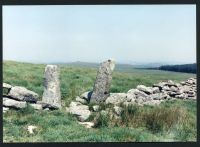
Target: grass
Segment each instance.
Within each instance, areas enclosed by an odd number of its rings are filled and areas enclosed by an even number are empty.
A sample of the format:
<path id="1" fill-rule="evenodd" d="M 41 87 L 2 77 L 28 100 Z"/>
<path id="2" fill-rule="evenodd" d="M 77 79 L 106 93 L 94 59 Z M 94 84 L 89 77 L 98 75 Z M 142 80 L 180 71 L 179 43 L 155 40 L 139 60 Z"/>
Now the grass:
<path id="1" fill-rule="evenodd" d="M 138 142 L 167 141 L 196 141 L 196 137 L 197 133 L 196 128 L 196 101 L 182 100 L 176 100 L 167 102 L 155 107 L 148 106 L 140 107 L 135 106 L 125 107 L 122 113 L 122 120 L 108 117 L 105 115 L 94 115 L 89 118 L 91 120 L 96 119 L 96 127 L 92 129 L 87 129 L 78 123 L 75 117 L 72 116 L 63 110 L 51 111 L 36 111 L 30 106 L 21 110 L 11 110 L 4 114 L 3 115 L 3 141 L 6 142 L 119 142 L 130 142 L 134 141 Z M 170 72 L 149 70 L 132 69 L 128 71 L 114 71 L 111 88 L 111 92 L 127 92 L 129 89 L 134 88 L 139 84 L 143 84 L 149 86 L 162 80 L 166 80 L 170 79 L 178 82 L 194 76 L 194 74 L 190 74 Z M 5 61 L 3 64 L 3 82 L 13 85 L 23 86 L 38 93 L 41 99 L 43 91 L 44 70 L 45 66 L 44 64 L 38 64 L 22 63 L 10 61 Z M 96 76 L 97 68 L 64 66 L 60 66 L 61 73 L 60 77 L 61 83 L 61 88 L 62 100 L 66 106 L 77 96 L 88 90 L 92 90 Z M 26 130 L 28 125 L 34 125 L 38 127 L 32 136 Z M 111 106 L 102 105 L 101 107 L 104 108 L 108 107 L 112 111 Z"/>
<path id="2" fill-rule="evenodd" d="M 132 69 L 128 71 L 113 71 L 113 77 L 110 92 L 126 92 L 132 88 L 136 88 L 137 85 L 142 84 L 148 86 L 152 86 L 152 84 L 156 83 L 162 80 L 169 80 L 167 79 L 173 80 L 177 82 L 187 79 L 191 77 L 195 77 L 195 74 L 180 73 L 174 72 L 170 72 L 155 70 Z M 23 86 L 39 94 L 41 100 L 43 92 L 44 71 L 45 65 L 43 64 L 34 64 L 17 62 L 9 61 L 3 61 L 3 81 L 7 83 L 12 85 Z M 76 96 L 81 94 L 86 91 L 92 90 L 95 80 L 97 72 L 97 68 L 81 67 L 74 67 L 61 65 L 60 68 L 61 92 L 61 97 L 67 106 Z"/>

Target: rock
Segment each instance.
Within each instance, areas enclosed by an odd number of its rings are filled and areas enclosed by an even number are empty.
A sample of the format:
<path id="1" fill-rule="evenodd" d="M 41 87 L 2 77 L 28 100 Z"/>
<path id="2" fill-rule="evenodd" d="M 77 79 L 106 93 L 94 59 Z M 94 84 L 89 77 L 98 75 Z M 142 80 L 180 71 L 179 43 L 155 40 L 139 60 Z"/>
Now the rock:
<path id="1" fill-rule="evenodd" d="M 185 85 L 181 87 L 181 90 L 186 93 L 188 93 L 190 91 L 190 87 Z"/>
<path id="2" fill-rule="evenodd" d="M 42 99 L 43 102 L 47 104 L 49 104 L 45 106 L 56 108 L 61 108 L 61 100 L 60 85 L 59 76 L 60 72 L 59 74 L 59 69 L 57 65 L 47 65 L 45 68 L 45 75 L 44 73 L 45 77 L 44 86 L 44 91 Z"/>
<path id="3" fill-rule="evenodd" d="M 177 87 L 177 84 L 172 81 L 173 80 L 169 80 L 166 82 L 166 86 L 167 85 L 171 87 L 172 86 Z"/>
<path id="4" fill-rule="evenodd" d="M 138 90 L 139 89 L 135 89 L 134 95 L 135 93 L 136 97 L 136 98 L 141 97 L 148 97 L 148 95 L 147 94 L 143 92 Z"/>
<path id="5" fill-rule="evenodd" d="M 86 91 L 88 92 L 85 92 L 79 97 L 86 100 L 89 102 L 91 98 L 92 92 L 93 91 Z"/>
<path id="6" fill-rule="evenodd" d="M 44 111 L 49 111 L 51 109 L 47 108 L 44 108 Z"/>
<path id="7" fill-rule="evenodd" d="M 127 106 L 132 105 L 136 104 L 134 103 L 136 102 L 132 103 L 134 102 L 129 102 L 125 101 L 124 103 L 123 101 L 123 105 L 127 107 Z"/>
<path id="8" fill-rule="evenodd" d="M 3 113 L 6 113 L 9 109 L 10 108 L 4 107 L 3 108 Z"/>
<path id="9" fill-rule="evenodd" d="M 172 91 L 169 91 L 168 94 L 169 96 L 174 97 L 177 95 L 178 95 L 180 94 Z"/>
<path id="10" fill-rule="evenodd" d="M 197 94 L 193 91 L 189 91 L 188 93 L 188 97 L 195 97 L 196 95 Z"/>
<path id="11" fill-rule="evenodd" d="M 93 92 L 91 96 L 91 100 L 90 101 L 94 103 L 99 103 L 105 101 L 109 95 L 109 91 L 111 83 L 112 77 L 112 72 L 114 69 L 115 65 L 115 61 L 111 60 L 107 60 L 102 63 L 101 64 L 97 74 L 96 80 L 94 85 Z"/>
<path id="12" fill-rule="evenodd" d="M 170 91 L 170 88 L 167 86 L 163 86 L 162 90 L 169 91 Z"/>
<path id="13" fill-rule="evenodd" d="M 159 100 L 151 100 L 153 101 L 148 101 L 143 103 L 143 105 L 152 105 L 150 106 L 158 105 L 163 101 Z"/>
<path id="14" fill-rule="evenodd" d="M 191 78 L 187 80 L 186 83 L 186 84 L 193 85 L 191 84 L 196 84 L 196 80 L 192 78 Z"/>
<path id="15" fill-rule="evenodd" d="M 93 122 L 77 122 L 82 125 L 83 125 L 87 128 L 91 128 L 95 125 L 94 124 Z"/>
<path id="16" fill-rule="evenodd" d="M 171 91 L 175 92 L 179 91 L 177 90 L 179 89 L 174 86 L 171 86 L 170 89 Z"/>
<path id="17" fill-rule="evenodd" d="M 77 96 L 75 100 L 78 102 L 82 103 L 83 104 L 87 104 L 88 102 L 84 99 L 81 98 Z"/>
<path id="18" fill-rule="evenodd" d="M 39 98 L 38 94 L 23 87 L 17 86 L 13 87 L 12 87 L 8 94 L 8 96 L 12 97 L 12 98 L 17 100 L 31 102 L 35 102 L 33 103 L 37 102 L 38 96 Z"/>
<path id="19" fill-rule="evenodd" d="M 136 103 L 141 104 L 144 102 L 143 97 L 139 96 L 141 97 L 138 97 L 135 101 Z"/>
<path id="20" fill-rule="evenodd" d="M 65 109 L 68 114 L 70 109 L 69 108 L 69 107 L 66 107 Z"/>
<path id="21" fill-rule="evenodd" d="M 138 84 L 137 89 L 144 92 L 148 94 L 152 94 L 153 92 L 151 88 L 149 87 L 147 87 L 143 85 L 139 85 Z"/>
<path id="22" fill-rule="evenodd" d="M 105 110 L 101 110 L 100 113 L 100 114 L 105 116 L 109 114 L 109 112 Z"/>
<path id="23" fill-rule="evenodd" d="M 114 106 L 113 109 L 114 109 L 114 113 L 119 116 L 120 116 L 122 112 L 122 108 L 117 106 Z"/>
<path id="24" fill-rule="evenodd" d="M 177 89 L 179 90 L 175 91 L 177 95 L 179 95 L 185 92 L 181 89 Z"/>
<path id="25" fill-rule="evenodd" d="M 165 82 L 161 82 L 157 84 L 153 84 L 153 87 L 157 87 L 161 90 L 163 87 L 167 85 L 167 83 Z"/>
<path id="26" fill-rule="evenodd" d="M 153 100 L 159 100 L 166 99 L 168 95 L 164 93 L 155 93 L 157 94 L 152 94 L 151 97 Z"/>
<path id="27" fill-rule="evenodd" d="M 29 104 L 36 110 L 42 110 L 43 109 L 42 104 Z"/>
<path id="28" fill-rule="evenodd" d="M 3 95 L 7 95 L 12 87 L 10 84 L 4 83 L 3 84 Z"/>
<path id="29" fill-rule="evenodd" d="M 74 115 L 77 116 L 78 120 L 82 122 L 88 119 L 91 114 L 90 110 L 89 112 L 89 107 L 85 105 L 80 104 L 82 103 L 76 102 L 71 102 L 69 108 L 69 112 Z"/>
<path id="30" fill-rule="evenodd" d="M 131 89 L 126 93 L 130 94 L 134 94 L 133 97 L 133 99 L 137 99 L 139 97 L 148 97 L 148 94 L 144 93 L 144 92 L 137 89 Z"/>
<path id="31" fill-rule="evenodd" d="M 98 112 L 100 110 L 100 106 L 99 105 L 95 105 L 92 107 L 94 112 Z"/>
<path id="32" fill-rule="evenodd" d="M 186 85 L 186 82 L 185 81 L 181 81 L 180 84 L 182 85 Z"/>
<path id="33" fill-rule="evenodd" d="M 185 99 L 189 96 L 187 94 L 183 93 L 179 95 L 175 95 L 175 98 L 181 99 Z"/>
<path id="34" fill-rule="evenodd" d="M 9 84 L 5 83 L 3 83 L 3 88 L 7 89 L 11 89 L 13 87 Z"/>
<path id="35" fill-rule="evenodd" d="M 26 102 L 18 101 L 14 100 L 9 98 L 3 97 L 3 106 L 8 107 L 16 108 L 19 109 L 24 108 L 28 105 L 27 104 Z"/>
<path id="36" fill-rule="evenodd" d="M 157 87 L 153 87 L 152 90 L 153 94 L 161 92 L 160 91 L 158 87 Z"/>
<path id="37" fill-rule="evenodd" d="M 125 101 L 126 101 L 126 93 L 111 93 L 109 97 L 106 99 L 105 103 L 108 104 L 112 104 L 116 105 L 121 103 Z"/>
<path id="38" fill-rule="evenodd" d="M 37 126 L 35 126 L 31 125 L 27 127 L 28 133 L 30 134 L 34 134 L 34 130 L 37 129 Z"/>
<path id="39" fill-rule="evenodd" d="M 51 109 L 52 110 L 59 109 L 59 107 L 54 105 L 49 104 L 42 101 L 37 101 L 36 105 L 37 104 L 42 105 L 42 108 L 47 110 Z M 49 109 L 46 109 L 47 108 Z"/>
<path id="40" fill-rule="evenodd" d="M 128 102 L 134 102 L 136 98 L 136 97 L 135 93 L 136 89 L 130 89 L 127 93 L 127 99 L 126 97 L 127 101 Z"/>

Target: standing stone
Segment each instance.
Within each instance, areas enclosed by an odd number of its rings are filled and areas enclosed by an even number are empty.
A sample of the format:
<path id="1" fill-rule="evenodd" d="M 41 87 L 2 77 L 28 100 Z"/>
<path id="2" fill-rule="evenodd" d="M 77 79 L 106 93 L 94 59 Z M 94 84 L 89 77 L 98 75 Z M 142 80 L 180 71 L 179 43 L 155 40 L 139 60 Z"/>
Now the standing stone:
<path id="1" fill-rule="evenodd" d="M 45 71 L 44 76 L 45 76 L 44 85 L 44 91 L 42 99 L 42 102 L 48 104 L 47 106 L 50 108 L 52 108 L 56 109 L 61 108 L 61 99 L 60 88 L 59 73 L 59 69 L 57 65 L 48 65 L 45 67 Z"/>
<path id="2" fill-rule="evenodd" d="M 112 71 L 113 71 L 115 66 L 115 62 L 116 61 L 108 59 L 110 60 L 105 61 L 102 63 L 101 64 L 97 74 L 96 80 L 94 85 L 93 92 L 91 96 L 90 102 L 99 103 L 105 101 L 106 99 L 109 95 L 109 91 L 111 83 L 112 78 L 111 74 L 112 76 Z"/>

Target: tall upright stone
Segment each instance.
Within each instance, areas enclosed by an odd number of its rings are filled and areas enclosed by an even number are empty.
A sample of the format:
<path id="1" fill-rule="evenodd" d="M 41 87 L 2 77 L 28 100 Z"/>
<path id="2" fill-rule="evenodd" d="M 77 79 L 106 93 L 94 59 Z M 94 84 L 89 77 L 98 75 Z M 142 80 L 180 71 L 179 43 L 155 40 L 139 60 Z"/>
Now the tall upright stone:
<path id="1" fill-rule="evenodd" d="M 111 83 L 112 77 L 112 71 L 114 70 L 115 66 L 115 61 L 110 59 L 106 61 L 102 62 L 99 69 L 97 75 L 93 90 L 91 97 L 90 102 L 95 103 L 99 103 L 105 101 L 106 99 L 109 95 L 109 91 Z"/>
<path id="2" fill-rule="evenodd" d="M 61 98 L 60 87 L 59 74 L 59 69 L 57 65 L 48 65 L 45 67 L 45 71 L 44 76 L 45 76 L 44 85 L 44 91 L 42 99 L 42 101 L 45 105 L 45 107 L 53 108 L 56 109 L 61 108 Z"/>

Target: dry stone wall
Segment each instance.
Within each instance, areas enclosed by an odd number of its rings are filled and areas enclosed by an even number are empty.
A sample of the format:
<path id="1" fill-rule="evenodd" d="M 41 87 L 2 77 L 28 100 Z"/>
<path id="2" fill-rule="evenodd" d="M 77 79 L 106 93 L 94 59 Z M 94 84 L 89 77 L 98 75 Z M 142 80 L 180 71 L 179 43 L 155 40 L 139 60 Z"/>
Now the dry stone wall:
<path id="1" fill-rule="evenodd" d="M 76 116 L 78 120 L 82 122 L 87 121 L 91 114 L 101 111 L 105 114 L 108 114 L 107 110 L 102 110 L 99 103 L 111 104 L 113 107 L 115 117 L 118 118 L 123 108 L 120 107 L 122 103 L 124 106 L 131 105 L 141 105 L 139 106 L 148 105 L 158 105 L 162 102 L 168 100 L 179 99 L 186 100 L 184 99 L 196 100 L 197 91 L 196 87 L 197 85 L 196 78 L 191 78 L 185 81 L 178 83 L 170 80 L 166 81 L 162 81 L 149 87 L 142 85 L 138 85 L 136 88 L 128 90 L 126 93 L 109 93 L 109 90 L 112 78 L 112 73 L 116 63 L 112 60 L 107 60 L 101 64 L 97 74 L 96 80 L 94 86 L 93 91 L 87 91 L 80 95 L 75 97 L 68 107 L 66 107 L 66 111 Z M 42 101 L 38 101 L 39 95 L 36 93 L 23 87 L 17 86 L 13 86 L 7 83 L 3 83 L 3 112 L 7 112 L 11 108 L 19 109 L 26 108 L 28 104 L 32 106 L 35 110 L 39 110 L 60 109 L 61 107 L 60 80 L 59 82 L 59 70 L 58 66 L 54 65 L 47 65 L 45 69 L 44 76 L 44 91 Z M 95 102 L 95 104 L 90 110 L 90 104 Z"/>

